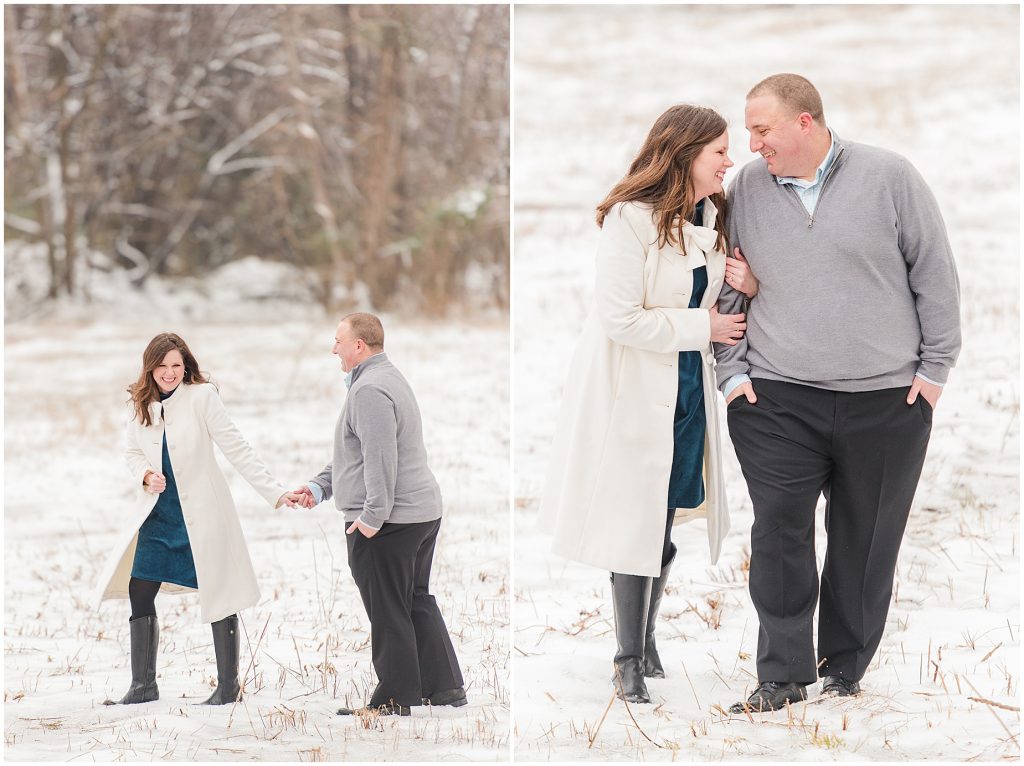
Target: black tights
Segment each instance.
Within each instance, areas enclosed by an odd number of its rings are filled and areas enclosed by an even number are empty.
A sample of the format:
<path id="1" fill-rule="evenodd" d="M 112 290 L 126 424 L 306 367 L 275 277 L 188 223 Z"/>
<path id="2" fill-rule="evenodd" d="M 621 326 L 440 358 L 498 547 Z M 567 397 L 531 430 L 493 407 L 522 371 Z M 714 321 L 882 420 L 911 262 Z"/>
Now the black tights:
<path id="1" fill-rule="evenodd" d="M 661 563 L 662 569 L 668 564 L 673 554 L 673 545 L 671 539 L 671 534 L 675 513 L 675 508 L 669 508 L 667 511 L 667 519 L 663 544 Z"/>
<path id="2" fill-rule="evenodd" d="M 155 606 L 155 598 L 160 589 L 162 583 L 131 577 L 129 581 L 129 597 L 131 605 L 131 619 L 156 615 Z"/>

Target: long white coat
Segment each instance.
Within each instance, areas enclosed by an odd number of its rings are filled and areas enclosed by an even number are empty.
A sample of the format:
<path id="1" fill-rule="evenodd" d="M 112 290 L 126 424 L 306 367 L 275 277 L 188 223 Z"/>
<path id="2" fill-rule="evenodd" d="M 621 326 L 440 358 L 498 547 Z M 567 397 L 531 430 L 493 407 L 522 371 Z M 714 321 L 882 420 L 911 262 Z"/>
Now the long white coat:
<path id="1" fill-rule="evenodd" d="M 604 220 L 597 257 L 595 301 L 571 362 L 540 507 L 541 518 L 554 520 L 554 552 L 560 556 L 613 572 L 649 576 L 659 575 L 674 440 L 673 425 L 678 386 L 678 352 L 689 350 L 701 351 L 706 423 L 704 466 L 706 502 L 698 509 L 676 511 L 677 522 L 706 516 L 711 560 L 716 563 L 729 523 L 722 467 L 709 308 L 715 304 L 724 280 L 725 254 L 714 249 L 716 208 L 706 199 L 703 226 L 683 225 L 687 256 L 671 245 L 658 248 L 656 226 L 650 205 L 630 202 L 613 207 Z M 708 284 L 698 309 L 688 308 L 693 286 L 692 270 L 707 266 Z"/>
<path id="2" fill-rule="evenodd" d="M 193 556 L 197 578 L 202 622 L 214 622 L 258 603 L 260 595 L 254 570 L 231 494 L 213 453 L 214 441 L 235 468 L 272 507 L 287 490 L 274 479 L 230 419 L 213 384 L 180 384 L 168 399 L 149 405 L 153 425 L 145 428 L 131 413 L 126 434 L 126 458 L 136 492 L 134 509 L 108 561 L 98 586 L 96 604 L 105 599 L 128 597 L 128 583 L 133 565 L 139 529 L 154 507 L 159 496 L 143 490 L 143 477 L 148 470 L 161 471 L 163 438 L 165 430 L 177 488 Z M 195 592 L 189 588 L 165 582 L 160 591 L 171 593 Z"/>

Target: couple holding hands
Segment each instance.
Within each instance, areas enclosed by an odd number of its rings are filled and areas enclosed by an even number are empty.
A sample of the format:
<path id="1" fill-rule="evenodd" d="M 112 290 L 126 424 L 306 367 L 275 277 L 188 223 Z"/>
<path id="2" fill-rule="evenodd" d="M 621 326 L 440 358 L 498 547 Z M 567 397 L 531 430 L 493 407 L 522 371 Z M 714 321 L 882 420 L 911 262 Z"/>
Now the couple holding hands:
<path id="1" fill-rule="evenodd" d="M 822 678 L 822 695 L 854 696 L 880 642 L 888 611 L 898 553 L 929 441 L 933 411 L 960 350 L 959 282 L 939 206 L 921 176 L 905 158 L 886 150 L 843 140 L 826 124 L 821 97 L 811 82 L 796 74 L 778 74 L 757 83 L 746 96 L 745 119 L 751 150 L 763 157 L 741 168 L 726 197 L 723 180 L 729 166 L 727 123 L 711 108 L 675 105 L 658 119 L 625 176 L 596 209 L 601 241 L 597 252 L 595 301 L 571 363 L 540 512 L 554 523 L 554 553 L 610 572 L 616 641 L 612 680 L 620 697 L 638 703 L 651 702 L 645 679 L 666 677 L 655 641 L 656 620 L 676 551 L 671 538 L 673 524 L 706 517 L 712 564 L 717 561 L 729 526 L 715 389 L 724 393 L 729 431 L 753 506 L 749 591 L 760 622 L 756 656 L 758 684 L 748 698 L 731 706 L 731 713 L 768 712 L 807 697 L 807 688 Z M 819 583 L 814 544 L 815 508 L 823 493 L 828 544 Z M 818 607 L 817 652 L 813 641 L 813 616 Z"/>
<path id="2" fill-rule="evenodd" d="M 199 593 L 202 621 L 211 623 L 219 684 L 205 704 L 226 704 L 240 699 L 238 611 L 259 603 L 259 588 L 235 507 L 213 452 L 213 444 L 272 507 L 311 507 L 332 497 L 345 518 L 349 565 L 371 624 L 372 661 L 379 683 L 364 707 L 339 709 L 338 714 L 410 715 L 410 707 L 423 704 L 460 706 L 467 703 L 462 674 L 444 620 L 429 589 L 430 568 L 442 514 L 441 490 L 428 466 L 419 409 L 410 385 L 384 354 L 384 332 L 380 319 L 369 313 L 347 315 L 337 327 L 333 351 L 340 359 L 349 391 L 335 430 L 333 460 L 305 486 L 289 492 L 274 478 L 229 418 L 220 397 L 183 340 L 173 333 L 160 333 L 146 347 L 139 379 L 127 388 L 132 400 L 125 455 L 138 494 L 135 514 L 101 576 L 98 599 L 129 598 L 131 685 L 122 699 L 104 704 L 132 704 L 157 700 L 156 665 L 159 630 L 154 601 L 158 593 Z"/>

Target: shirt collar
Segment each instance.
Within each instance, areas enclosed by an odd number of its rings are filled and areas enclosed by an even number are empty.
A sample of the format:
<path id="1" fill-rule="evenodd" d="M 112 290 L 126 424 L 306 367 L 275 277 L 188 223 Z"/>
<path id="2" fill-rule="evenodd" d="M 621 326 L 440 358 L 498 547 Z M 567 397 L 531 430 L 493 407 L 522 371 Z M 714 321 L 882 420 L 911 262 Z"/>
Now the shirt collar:
<path id="1" fill-rule="evenodd" d="M 778 185 L 791 184 L 804 188 L 810 188 L 820 183 L 822 179 L 834 160 L 836 148 L 836 141 L 831 129 L 829 127 L 830 139 L 830 147 L 824 159 L 818 167 L 813 181 L 808 181 L 804 179 L 793 177 L 775 177 Z"/>
<path id="2" fill-rule="evenodd" d="M 369 368 L 386 362 L 387 358 L 385 352 L 379 352 L 376 354 L 372 355 L 356 366 L 348 373 L 345 379 L 345 385 L 348 390 L 351 386 L 363 371 Z"/>

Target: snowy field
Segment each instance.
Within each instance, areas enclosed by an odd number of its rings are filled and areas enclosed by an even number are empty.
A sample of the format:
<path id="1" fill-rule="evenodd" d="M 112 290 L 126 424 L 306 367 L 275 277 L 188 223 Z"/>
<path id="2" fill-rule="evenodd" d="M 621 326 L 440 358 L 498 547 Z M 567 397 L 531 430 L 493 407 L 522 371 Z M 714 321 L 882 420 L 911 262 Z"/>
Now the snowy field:
<path id="1" fill-rule="evenodd" d="M 1020 754 L 1019 289 L 1019 97 L 1018 8 L 954 6 L 873 6 L 517 7 L 515 55 L 514 447 L 516 466 L 514 665 L 516 760 L 1017 760 Z M 829 124 L 845 139 L 881 145 L 908 156 L 928 180 L 942 208 L 959 266 L 963 298 L 964 348 L 936 413 L 929 455 L 903 546 L 886 634 L 857 699 L 823 700 L 814 688 L 810 701 L 758 719 L 725 716 L 720 709 L 748 695 L 755 683 L 756 617 L 745 586 L 752 509 L 728 439 L 726 466 L 733 527 L 717 567 L 709 566 L 704 523 L 674 530 L 680 554 L 662 609 L 658 644 L 669 678 L 648 681 L 654 705 L 609 704 L 614 635 L 607 574 L 549 556 L 549 540 L 536 509 L 565 372 L 592 295 L 596 205 L 623 173 L 655 117 L 673 102 L 693 102 L 718 108 L 730 122 L 731 156 L 739 167 L 751 160 L 742 113 L 745 92 L 759 79 L 779 71 L 799 72 L 819 86 Z M 819 558 L 825 532 L 818 526 Z"/>
<path id="2" fill-rule="evenodd" d="M 89 601 L 93 586 L 130 506 L 130 487 L 122 455 L 124 388 L 137 374 L 143 348 L 156 331 L 178 331 L 216 381 L 235 423 L 280 480 L 290 488 L 315 474 L 330 457 L 333 427 L 344 396 L 343 374 L 331 348 L 336 319 L 280 301 L 265 305 L 241 302 L 220 276 L 207 281 L 206 289 L 221 284 L 222 306 L 207 303 L 195 287 L 154 284 L 146 296 L 34 314 L 6 325 L 4 755 L 13 760 L 220 760 L 337 761 L 508 760 L 509 728 L 508 328 L 502 320 L 420 323 L 384 316 L 388 355 L 408 377 L 420 400 L 430 461 L 444 494 L 445 512 L 431 582 L 464 670 L 470 704 L 464 708 L 415 709 L 409 718 L 380 718 L 366 729 L 356 720 L 334 716 L 337 706 L 365 701 L 373 685 L 367 618 L 349 572 L 341 516 L 327 504 L 311 511 L 270 509 L 223 459 L 261 588 L 261 604 L 243 612 L 242 663 L 247 695 L 235 708 L 195 706 L 210 693 L 216 673 L 210 628 L 199 622 L 198 597 L 158 596 L 161 636 L 158 660 L 159 702 L 104 708 L 104 698 L 119 698 L 128 686 L 128 601 L 107 601 L 97 612 Z M 254 263 L 235 268 L 230 283 L 252 291 L 274 270 Z"/>

